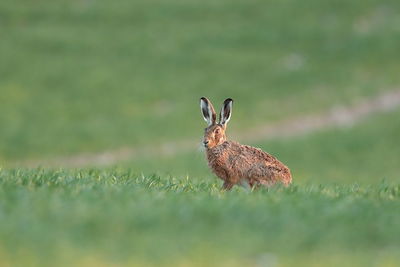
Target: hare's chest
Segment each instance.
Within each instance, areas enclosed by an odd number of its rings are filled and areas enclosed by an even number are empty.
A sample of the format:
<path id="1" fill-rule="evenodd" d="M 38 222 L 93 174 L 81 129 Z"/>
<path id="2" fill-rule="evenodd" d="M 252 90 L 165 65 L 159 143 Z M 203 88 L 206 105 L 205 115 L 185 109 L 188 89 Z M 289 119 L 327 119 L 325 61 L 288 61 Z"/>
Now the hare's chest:
<path id="1" fill-rule="evenodd" d="M 207 155 L 208 157 L 208 164 L 210 168 L 216 176 L 217 176 L 223 180 L 228 180 L 229 176 L 229 169 L 227 165 L 227 161 L 225 156 L 221 153 L 222 154 L 218 153 L 219 154 L 213 154 Z"/>

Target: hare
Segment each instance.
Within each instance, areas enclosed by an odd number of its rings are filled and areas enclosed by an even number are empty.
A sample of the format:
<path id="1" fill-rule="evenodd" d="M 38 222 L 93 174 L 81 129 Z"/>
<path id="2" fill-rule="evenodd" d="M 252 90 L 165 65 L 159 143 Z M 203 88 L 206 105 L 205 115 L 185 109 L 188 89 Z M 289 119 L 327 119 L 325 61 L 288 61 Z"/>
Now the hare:
<path id="1" fill-rule="evenodd" d="M 203 143 L 206 149 L 206 155 L 209 167 L 218 177 L 224 181 L 222 188 L 224 190 L 229 190 L 236 184 L 253 187 L 264 186 L 268 187 L 280 182 L 287 187 L 292 181 L 290 169 L 274 157 L 260 149 L 227 140 L 225 133 L 227 124 L 231 117 L 233 100 L 229 98 L 225 100 L 221 109 L 218 124 L 216 113 L 212 104 L 207 98 L 203 97 L 200 100 L 200 105 L 203 116 L 209 127 L 205 128 Z"/>

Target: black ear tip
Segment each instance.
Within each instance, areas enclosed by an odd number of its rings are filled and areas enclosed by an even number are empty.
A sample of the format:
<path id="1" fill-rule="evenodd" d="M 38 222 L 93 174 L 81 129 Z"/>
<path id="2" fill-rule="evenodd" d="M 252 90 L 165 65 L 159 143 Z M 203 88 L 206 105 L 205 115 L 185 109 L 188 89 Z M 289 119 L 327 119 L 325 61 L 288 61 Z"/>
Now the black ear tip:
<path id="1" fill-rule="evenodd" d="M 208 99 L 205 97 L 201 97 L 200 100 L 205 101 Z"/>
<path id="2" fill-rule="evenodd" d="M 228 98 L 223 102 L 226 104 L 230 102 L 233 102 L 233 99 L 232 98 Z"/>

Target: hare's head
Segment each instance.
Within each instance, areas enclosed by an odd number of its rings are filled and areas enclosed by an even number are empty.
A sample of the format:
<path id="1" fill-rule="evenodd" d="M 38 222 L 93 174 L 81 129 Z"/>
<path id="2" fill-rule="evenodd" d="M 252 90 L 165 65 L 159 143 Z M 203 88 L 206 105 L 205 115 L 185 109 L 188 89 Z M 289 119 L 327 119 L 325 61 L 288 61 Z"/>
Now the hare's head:
<path id="1" fill-rule="evenodd" d="M 216 146 L 221 144 L 226 141 L 226 137 L 225 132 L 228 121 L 230 120 L 233 100 L 229 98 L 225 100 L 221 109 L 219 118 L 219 122 L 217 124 L 217 118 L 216 113 L 213 106 L 207 98 L 203 97 L 200 100 L 200 105 L 203 116 L 205 121 L 207 122 L 208 126 L 205 130 L 204 136 L 203 143 L 206 148 L 212 148 Z"/>

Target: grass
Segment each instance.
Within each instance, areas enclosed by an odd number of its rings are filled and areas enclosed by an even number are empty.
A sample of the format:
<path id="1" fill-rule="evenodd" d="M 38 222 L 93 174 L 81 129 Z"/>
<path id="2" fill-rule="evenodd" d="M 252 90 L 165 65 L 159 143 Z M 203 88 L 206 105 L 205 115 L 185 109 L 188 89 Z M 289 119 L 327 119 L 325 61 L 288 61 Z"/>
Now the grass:
<path id="1" fill-rule="evenodd" d="M 286 189 L 279 187 L 268 190 L 259 190 L 251 193 L 237 187 L 231 192 L 220 192 L 216 182 L 154 176 L 139 176 L 125 169 L 101 170 L 37 170 L 1 170 L 0 175 L 0 252 L 2 265 L 44 266 L 77 265 L 95 266 L 102 265 L 158 265 L 173 266 L 180 265 L 199 266 L 210 265 L 227 266 L 258 265 L 301 266 L 335 265 L 340 262 L 346 266 L 389 266 L 399 263 L 398 250 L 400 246 L 398 238 L 400 188 L 398 184 L 383 183 L 373 186 L 323 184 L 294 185 Z"/>

